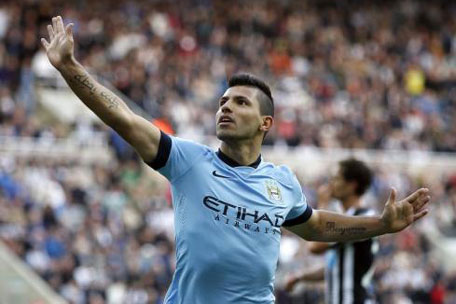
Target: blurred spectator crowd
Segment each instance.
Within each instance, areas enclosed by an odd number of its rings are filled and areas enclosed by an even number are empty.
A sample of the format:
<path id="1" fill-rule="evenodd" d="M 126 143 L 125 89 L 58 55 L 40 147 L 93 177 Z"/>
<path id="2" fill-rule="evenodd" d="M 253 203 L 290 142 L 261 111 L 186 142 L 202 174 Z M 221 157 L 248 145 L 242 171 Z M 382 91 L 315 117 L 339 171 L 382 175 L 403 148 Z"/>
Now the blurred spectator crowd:
<path id="1" fill-rule="evenodd" d="M 4 160 L 0 177 L 0 239 L 6 243 L 49 283 L 51 287 L 72 303 L 161 303 L 174 270 L 173 213 L 167 202 L 166 184 L 148 176 L 147 171 L 133 160 L 112 167 L 88 166 L 60 161 L 46 161 L 34 159 L 7 164 Z"/>
<path id="2" fill-rule="evenodd" d="M 449 1 L 225 1 L 221 0 L 155 1 L 67 1 L 3 0 L 0 4 L 0 136 L 67 137 L 77 132 L 91 137 L 91 133 L 63 124 L 48 125 L 36 116 L 37 102 L 34 90 L 37 80 L 55 76 L 40 48 L 39 39 L 47 36 L 46 26 L 53 15 L 62 15 L 65 22 L 75 23 L 76 57 L 91 71 L 107 80 L 150 115 L 168 122 L 178 135 L 199 141 L 214 134 L 214 117 L 218 98 L 226 88 L 226 77 L 238 71 L 252 72 L 271 83 L 276 106 L 275 127 L 266 138 L 267 145 L 389 149 L 411 149 L 456 152 L 456 48 L 456 3 Z M 167 186 L 147 169 L 111 134 L 111 138 L 120 161 L 104 166 L 44 159 L 0 159 L 0 237 L 58 292 L 73 303 L 161 303 L 174 270 L 173 218 Z M 381 246 L 375 278 L 381 303 L 439 303 L 440 297 L 456 303 L 456 274 L 445 270 L 430 254 L 433 244 L 424 234 L 426 224 L 444 229 L 456 226 L 456 177 L 442 175 L 418 177 L 396 172 L 389 174 L 376 167 L 376 182 L 367 200 L 377 208 L 391 183 L 407 192 L 422 184 L 431 188 L 434 204 L 431 217 L 422 224 L 400 235 L 381 238 Z M 284 243 L 287 249 L 281 256 L 279 273 L 311 265 L 316 258 L 309 255 L 304 244 L 285 233 Z M 291 296 L 282 292 L 279 274 L 277 290 L 279 304 L 294 303 L 304 298 L 313 303 L 321 299 L 322 289 L 312 288 Z M 302 181 L 310 202 L 315 201 L 313 191 L 321 180 Z"/>

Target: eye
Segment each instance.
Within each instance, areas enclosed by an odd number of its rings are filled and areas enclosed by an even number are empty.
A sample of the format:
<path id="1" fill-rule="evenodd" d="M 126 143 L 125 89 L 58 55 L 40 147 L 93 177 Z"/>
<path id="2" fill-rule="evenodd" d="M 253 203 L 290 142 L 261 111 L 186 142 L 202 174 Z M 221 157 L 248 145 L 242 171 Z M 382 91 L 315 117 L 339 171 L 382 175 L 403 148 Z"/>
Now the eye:
<path id="1" fill-rule="evenodd" d="M 220 98 L 219 105 L 220 106 L 222 106 L 226 103 L 227 99 L 226 98 L 222 98 L 221 100 Z"/>
<path id="2" fill-rule="evenodd" d="M 238 104 L 243 105 L 247 105 L 248 103 L 246 99 L 242 98 L 241 98 L 237 100 Z"/>

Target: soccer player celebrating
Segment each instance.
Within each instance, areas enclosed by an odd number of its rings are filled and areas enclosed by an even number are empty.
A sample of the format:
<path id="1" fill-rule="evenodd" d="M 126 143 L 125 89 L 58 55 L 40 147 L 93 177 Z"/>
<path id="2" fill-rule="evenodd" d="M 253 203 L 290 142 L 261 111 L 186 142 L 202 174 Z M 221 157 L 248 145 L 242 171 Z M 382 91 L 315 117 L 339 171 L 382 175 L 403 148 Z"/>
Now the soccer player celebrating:
<path id="1" fill-rule="evenodd" d="M 74 92 L 93 112 L 131 144 L 146 163 L 166 177 L 171 182 L 175 215 L 176 251 L 177 264 L 173 279 L 164 303 L 274 303 L 273 284 L 278 257 L 281 232 L 280 228 L 284 226 L 306 240 L 333 242 L 340 242 L 370 238 L 378 235 L 400 231 L 427 213 L 426 206 L 430 198 L 427 189 L 419 189 L 403 200 L 396 201 L 396 193 L 393 189 L 380 217 L 350 216 L 311 209 L 307 204 L 298 182 L 290 169 L 263 161 L 260 152 L 263 138 L 273 125 L 273 101 L 269 87 L 262 81 L 250 75 L 236 75 L 229 80 L 229 87 L 219 100 L 219 107 L 215 116 L 217 137 L 221 142 L 220 149 L 216 152 L 202 145 L 167 135 L 146 120 L 133 113 L 123 101 L 93 79 L 74 57 L 74 43 L 71 23 L 65 27 L 61 16 L 52 19 L 52 25 L 48 25 L 49 41 L 43 38 L 42 42 L 51 63 L 61 74 Z"/>
<path id="2" fill-rule="evenodd" d="M 308 271 L 296 276 L 291 277 L 286 284 L 286 289 L 290 292 L 299 281 L 315 282 L 325 280 L 326 284 L 326 303 L 365 303 L 369 300 L 373 300 L 371 281 L 373 273 L 373 264 L 378 245 L 376 239 L 367 239 L 356 242 L 348 242 L 328 243 L 312 242 L 309 248 L 312 253 L 319 254 L 326 252 L 326 261 L 325 266 L 312 271 Z M 319 196 L 318 207 L 325 207 L 331 198 L 339 200 L 342 204 L 345 214 L 357 216 L 375 215 L 374 210 L 361 207 L 361 198 L 371 184 L 372 174 L 369 168 L 361 161 L 354 159 L 347 159 L 340 162 L 337 174 L 333 177 L 329 186 L 324 186 L 319 189 Z"/>

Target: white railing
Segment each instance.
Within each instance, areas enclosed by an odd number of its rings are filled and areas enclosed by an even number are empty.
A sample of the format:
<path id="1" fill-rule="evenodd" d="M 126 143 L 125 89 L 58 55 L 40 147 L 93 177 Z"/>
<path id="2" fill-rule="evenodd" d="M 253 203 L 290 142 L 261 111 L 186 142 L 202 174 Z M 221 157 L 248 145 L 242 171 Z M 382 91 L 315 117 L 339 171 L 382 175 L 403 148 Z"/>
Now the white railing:
<path id="1" fill-rule="evenodd" d="M 108 146 L 104 137 L 99 134 L 81 143 L 74 139 L 70 138 L 61 139 L 49 138 L 34 138 L 26 137 L 0 136 L 0 156 L 5 157 L 32 158 L 77 161 L 83 163 L 108 163 L 112 158 L 112 153 Z"/>
<path id="2" fill-rule="evenodd" d="M 64 299 L 52 290 L 47 283 L 42 280 L 39 276 L 15 255 L 0 241 L 0 278 L 1 282 L 0 287 L 0 303 L 38 303 L 63 304 L 67 303 Z"/>
<path id="3" fill-rule="evenodd" d="M 263 147 L 263 154 L 266 160 L 279 164 L 284 164 L 288 165 L 298 172 L 304 177 L 308 176 L 311 177 L 321 175 L 334 167 L 334 164 L 343 159 L 350 157 L 355 157 L 364 161 L 373 167 L 379 167 L 383 169 L 394 169 L 394 171 L 402 171 L 414 175 L 421 174 L 425 174 L 431 171 L 441 174 L 456 172 L 456 154 L 426 151 L 382 150 L 352 149 L 328 149 L 312 147 L 300 147 L 296 148 L 278 147 Z"/>
<path id="4" fill-rule="evenodd" d="M 339 160 L 353 156 L 362 160 L 375 167 L 381 167 L 385 169 L 392 168 L 396 171 L 400 170 L 414 175 L 429 172 L 449 173 L 456 172 L 456 154 L 425 151 L 375 150 L 347 149 L 328 149 L 313 147 L 303 147 L 293 148 L 264 146 L 262 153 L 265 159 L 276 164 L 286 164 L 298 172 L 304 177 L 312 177 L 321 175 L 334 166 Z M 64 158 L 71 160 L 79 160 L 83 162 L 109 162 L 112 158 L 112 152 L 107 143 L 105 133 L 96 133 L 93 137 L 86 139 L 82 143 L 73 138 L 56 139 L 43 137 L 39 138 L 6 136 L 0 136 L 0 155 L 25 157 Z M 217 140 L 209 137 L 204 141 L 215 148 L 217 147 Z"/>

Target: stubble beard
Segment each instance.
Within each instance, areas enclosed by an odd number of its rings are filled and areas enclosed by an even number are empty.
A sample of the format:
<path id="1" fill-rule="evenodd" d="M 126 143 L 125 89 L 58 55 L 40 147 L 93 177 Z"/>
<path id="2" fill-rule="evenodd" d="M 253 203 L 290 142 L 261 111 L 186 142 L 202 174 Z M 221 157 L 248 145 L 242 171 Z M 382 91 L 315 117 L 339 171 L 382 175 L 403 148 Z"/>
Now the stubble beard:
<path id="1" fill-rule="evenodd" d="M 242 139 L 242 136 L 239 135 L 234 133 L 224 132 L 218 132 L 216 135 L 216 136 L 220 141 L 227 142 L 234 142 L 239 140 Z"/>
<path id="2" fill-rule="evenodd" d="M 227 132 L 223 130 L 216 132 L 216 137 L 221 141 L 228 143 L 233 143 L 241 141 L 243 141 L 251 139 L 253 140 L 253 136 L 251 136 L 248 134 L 241 134 L 234 132 Z"/>

